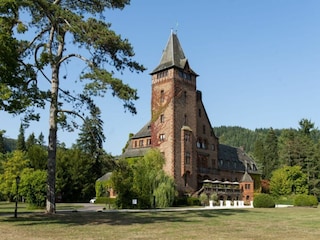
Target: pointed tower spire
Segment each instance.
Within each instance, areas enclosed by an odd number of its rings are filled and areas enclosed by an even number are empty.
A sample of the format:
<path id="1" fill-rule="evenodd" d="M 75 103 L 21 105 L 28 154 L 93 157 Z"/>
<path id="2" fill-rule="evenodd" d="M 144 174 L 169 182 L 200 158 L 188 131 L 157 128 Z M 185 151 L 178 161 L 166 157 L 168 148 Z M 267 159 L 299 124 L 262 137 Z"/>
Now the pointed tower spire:
<path id="1" fill-rule="evenodd" d="M 184 68 L 187 61 L 182 48 L 178 39 L 177 35 L 171 30 L 171 33 L 167 44 L 165 50 L 164 50 L 161 58 L 160 63 L 152 72 L 151 74 L 153 74 L 162 70 L 173 67 L 177 67 L 182 69 Z"/>

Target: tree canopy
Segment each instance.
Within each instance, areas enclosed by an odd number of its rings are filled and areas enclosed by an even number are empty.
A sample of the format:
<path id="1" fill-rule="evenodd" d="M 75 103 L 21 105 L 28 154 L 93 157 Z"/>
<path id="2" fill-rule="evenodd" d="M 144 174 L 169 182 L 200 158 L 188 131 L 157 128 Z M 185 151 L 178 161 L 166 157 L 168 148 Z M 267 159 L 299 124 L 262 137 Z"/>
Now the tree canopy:
<path id="1" fill-rule="evenodd" d="M 35 0 L 2 0 L 0 6 L 0 23 L 1 27 L 0 34 L 0 82 L 1 110 L 17 114 L 26 112 L 26 120 L 39 120 L 39 115 L 36 108 L 44 108 L 48 102 L 49 109 L 48 174 L 47 213 L 55 213 L 55 184 L 57 137 L 57 131 L 59 122 L 66 127 L 73 126 L 67 123 L 66 115 L 77 116 L 81 117 L 86 114 L 83 110 L 89 109 L 94 97 L 103 97 L 109 92 L 123 101 L 123 107 L 133 113 L 137 113 L 133 102 L 138 99 L 137 91 L 114 76 L 114 71 L 122 71 L 126 69 L 140 73 L 146 69 L 140 64 L 133 60 L 134 54 L 133 48 L 127 39 L 123 39 L 111 29 L 111 24 L 106 22 L 104 17 L 106 9 L 122 9 L 129 4 L 130 0 L 88 0 L 82 1 L 60 0 L 51 1 Z M 76 59 L 83 62 L 83 69 L 79 68 L 78 77 L 70 78 L 67 72 L 61 69 L 69 65 L 71 61 Z M 63 89 L 62 81 L 75 81 L 78 85 L 82 83 L 82 91 L 72 92 L 67 89 Z M 110 70 L 106 69 L 109 64 Z"/>
<path id="2" fill-rule="evenodd" d="M 132 199 L 137 199 L 137 207 L 140 208 L 163 207 L 167 207 L 173 204 L 175 193 L 175 189 L 174 180 L 167 175 L 162 168 L 164 163 L 163 155 L 157 149 L 150 149 L 144 156 L 140 158 L 123 160 L 119 161 L 117 166 L 111 177 L 114 189 L 117 191 L 117 203 L 119 207 L 126 208 L 132 208 Z"/>
<path id="3" fill-rule="evenodd" d="M 307 176 L 301 171 L 301 167 L 297 166 L 285 166 L 283 167 L 278 169 L 273 172 L 270 182 L 270 190 L 273 195 L 279 196 L 283 195 L 285 196 L 291 194 L 304 194 L 308 193 L 308 191 Z"/>

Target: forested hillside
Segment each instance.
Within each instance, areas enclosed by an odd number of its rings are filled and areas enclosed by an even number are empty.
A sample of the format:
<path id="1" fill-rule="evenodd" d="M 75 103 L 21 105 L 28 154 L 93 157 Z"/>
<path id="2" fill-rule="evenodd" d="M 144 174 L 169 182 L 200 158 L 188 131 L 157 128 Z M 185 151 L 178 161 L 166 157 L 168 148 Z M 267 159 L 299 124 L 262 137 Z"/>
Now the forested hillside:
<path id="1" fill-rule="evenodd" d="M 222 126 L 218 127 L 213 127 L 215 135 L 219 138 L 220 143 L 236 147 L 243 147 L 247 153 L 251 153 L 254 151 L 254 147 L 257 140 L 264 140 L 269 132 L 270 128 L 259 128 L 252 130 L 238 126 Z M 313 129 L 311 135 L 312 139 L 316 142 L 320 142 L 320 130 L 316 129 Z M 281 133 L 285 130 L 289 130 L 298 131 L 297 129 L 272 129 L 277 137 L 280 137 Z"/>
<path id="2" fill-rule="evenodd" d="M 243 147 L 248 154 L 255 160 L 262 175 L 262 179 L 267 181 L 271 180 L 271 183 L 288 182 L 292 178 L 305 179 L 307 192 L 320 198 L 320 131 L 314 127 L 314 123 L 306 119 L 302 119 L 299 123 L 299 129 L 259 129 L 251 130 L 236 126 L 232 127 L 223 126 L 214 128 L 215 135 L 220 138 L 220 143 L 230 145 L 236 147 Z M 285 194 L 295 193 L 301 190 L 296 181 L 288 190 Z M 290 173 L 286 179 L 278 180 L 274 178 L 287 174 L 292 170 L 294 166 L 298 173 Z M 284 189 L 282 185 L 280 193 Z M 275 191 L 275 186 L 272 191 Z"/>
<path id="3" fill-rule="evenodd" d="M 243 147 L 247 153 L 250 153 L 254 151 L 254 147 L 257 140 L 260 139 L 264 139 L 268 133 L 269 129 L 265 128 L 263 128 L 252 130 L 238 126 L 221 126 L 219 127 L 215 127 L 214 130 L 215 135 L 219 138 L 219 143 L 224 144 L 236 147 Z M 281 130 L 274 129 L 275 132 L 277 136 L 280 136 L 281 132 Z"/>

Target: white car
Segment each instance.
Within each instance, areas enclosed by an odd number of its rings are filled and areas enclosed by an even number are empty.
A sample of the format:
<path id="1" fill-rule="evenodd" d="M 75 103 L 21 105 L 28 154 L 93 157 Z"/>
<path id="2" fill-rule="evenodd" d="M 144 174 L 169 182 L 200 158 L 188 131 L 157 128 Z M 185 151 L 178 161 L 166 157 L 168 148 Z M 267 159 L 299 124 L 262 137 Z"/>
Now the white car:
<path id="1" fill-rule="evenodd" d="M 95 203 L 96 199 L 97 198 L 92 198 L 90 201 L 90 203 Z"/>

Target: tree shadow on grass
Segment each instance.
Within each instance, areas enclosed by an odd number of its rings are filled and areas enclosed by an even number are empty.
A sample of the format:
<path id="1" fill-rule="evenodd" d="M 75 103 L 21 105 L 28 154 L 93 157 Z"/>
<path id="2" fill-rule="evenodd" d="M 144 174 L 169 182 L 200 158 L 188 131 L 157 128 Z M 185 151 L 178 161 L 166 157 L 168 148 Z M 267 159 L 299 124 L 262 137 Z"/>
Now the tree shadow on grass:
<path id="1" fill-rule="evenodd" d="M 116 211 L 92 212 L 59 212 L 53 215 L 36 213 L 34 214 L 26 214 L 22 215 L 17 218 L 11 217 L 0 217 L 0 222 L 10 222 L 21 226 L 40 225 L 57 224 L 73 226 L 86 225 L 101 225 L 99 224 L 114 226 L 119 226 L 124 225 L 124 226 L 136 224 L 147 224 L 167 222 L 190 222 L 188 223 L 204 222 L 210 218 L 215 218 L 221 216 L 231 216 L 235 214 L 245 214 L 249 210 L 241 209 L 221 209 L 217 210 L 200 210 L 158 211 L 127 212 Z"/>

